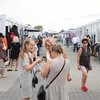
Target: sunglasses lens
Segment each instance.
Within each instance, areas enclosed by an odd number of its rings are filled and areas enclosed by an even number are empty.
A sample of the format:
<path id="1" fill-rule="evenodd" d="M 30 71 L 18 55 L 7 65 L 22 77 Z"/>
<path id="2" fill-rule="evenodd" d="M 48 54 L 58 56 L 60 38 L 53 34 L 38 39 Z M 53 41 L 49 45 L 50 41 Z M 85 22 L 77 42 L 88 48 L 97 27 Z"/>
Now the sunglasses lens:
<path id="1" fill-rule="evenodd" d="M 85 42 L 82 44 L 87 44 L 87 42 Z"/>

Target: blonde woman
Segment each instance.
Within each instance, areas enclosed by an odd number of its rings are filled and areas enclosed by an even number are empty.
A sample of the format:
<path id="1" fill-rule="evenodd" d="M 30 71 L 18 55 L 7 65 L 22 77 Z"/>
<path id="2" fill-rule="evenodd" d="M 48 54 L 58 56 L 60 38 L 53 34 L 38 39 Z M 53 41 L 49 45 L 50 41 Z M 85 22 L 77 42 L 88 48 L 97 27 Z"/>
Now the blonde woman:
<path id="1" fill-rule="evenodd" d="M 70 64 L 68 59 L 66 59 L 62 56 L 63 52 L 63 49 L 61 44 L 54 44 L 51 49 L 51 55 L 52 59 L 47 61 L 47 62 L 44 66 L 41 72 L 42 77 L 46 78 L 46 86 L 53 80 L 55 76 L 59 73 L 62 68 L 63 64 L 64 65 L 64 68 L 63 69 L 59 75 L 50 85 L 46 90 L 46 100 L 69 100 L 68 93 L 67 77 L 68 74 L 70 70 Z M 64 64 L 64 60 L 65 62 L 65 66 Z"/>
<path id="2" fill-rule="evenodd" d="M 55 38 L 51 37 L 48 37 L 45 41 L 45 46 L 47 50 L 46 56 L 47 60 L 51 60 L 52 59 L 51 54 L 51 50 L 52 46 L 56 44 L 56 42 Z M 67 59 L 67 56 L 65 51 L 63 49 L 62 57 L 66 59 Z M 69 81 L 73 80 L 72 79 L 70 75 L 70 71 L 67 76 L 67 80 Z"/>
<path id="3" fill-rule="evenodd" d="M 19 70 L 18 69 L 18 58 L 20 50 L 21 44 L 20 46 L 19 39 L 17 36 L 15 36 L 13 42 L 11 44 L 11 48 L 10 61 L 10 69 L 6 70 L 8 71 L 12 71 L 13 61 L 16 60 L 16 64 L 15 71 Z"/>
<path id="4" fill-rule="evenodd" d="M 20 84 L 21 88 L 20 86 L 22 95 L 22 100 L 30 100 L 30 99 L 32 95 L 32 75 L 31 71 L 36 65 L 42 61 L 42 60 L 38 58 L 39 59 L 36 59 L 33 63 L 32 59 L 33 61 L 32 56 L 32 54 L 31 54 L 33 51 L 33 49 L 35 45 L 34 41 L 31 39 L 25 39 L 24 44 L 23 42 L 23 47 L 19 55 L 19 61 L 18 59 L 19 64 L 18 62 L 20 74 Z"/>

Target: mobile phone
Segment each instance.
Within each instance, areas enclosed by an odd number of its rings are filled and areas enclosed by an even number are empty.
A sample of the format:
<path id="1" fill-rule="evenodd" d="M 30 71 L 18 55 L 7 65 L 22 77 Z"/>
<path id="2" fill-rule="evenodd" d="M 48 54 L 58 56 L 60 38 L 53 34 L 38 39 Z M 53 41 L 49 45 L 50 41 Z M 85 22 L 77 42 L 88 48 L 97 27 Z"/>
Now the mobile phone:
<path id="1" fill-rule="evenodd" d="M 47 61 L 47 60 L 46 56 L 42 56 L 42 61 L 48 62 Z"/>

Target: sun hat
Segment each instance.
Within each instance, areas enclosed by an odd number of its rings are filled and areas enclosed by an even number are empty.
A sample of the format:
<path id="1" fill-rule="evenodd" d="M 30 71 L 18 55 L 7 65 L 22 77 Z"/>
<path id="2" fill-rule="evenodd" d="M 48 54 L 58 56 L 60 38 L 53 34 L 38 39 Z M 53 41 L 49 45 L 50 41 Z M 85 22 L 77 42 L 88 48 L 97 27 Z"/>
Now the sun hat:
<path id="1" fill-rule="evenodd" d="M 85 40 L 86 41 L 89 43 L 89 41 L 87 37 L 85 37 L 82 39 L 82 44 Z"/>

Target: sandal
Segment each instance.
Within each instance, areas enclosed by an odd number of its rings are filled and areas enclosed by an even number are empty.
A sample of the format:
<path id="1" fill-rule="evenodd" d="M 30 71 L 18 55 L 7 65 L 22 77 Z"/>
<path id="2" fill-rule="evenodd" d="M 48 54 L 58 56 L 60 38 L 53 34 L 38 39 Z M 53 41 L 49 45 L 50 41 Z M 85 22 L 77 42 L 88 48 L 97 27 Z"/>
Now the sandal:
<path id="1" fill-rule="evenodd" d="M 88 89 L 84 86 L 82 86 L 81 89 L 85 92 L 87 92 Z"/>
<path id="2" fill-rule="evenodd" d="M 12 71 L 12 69 L 8 69 L 7 71 Z"/>

